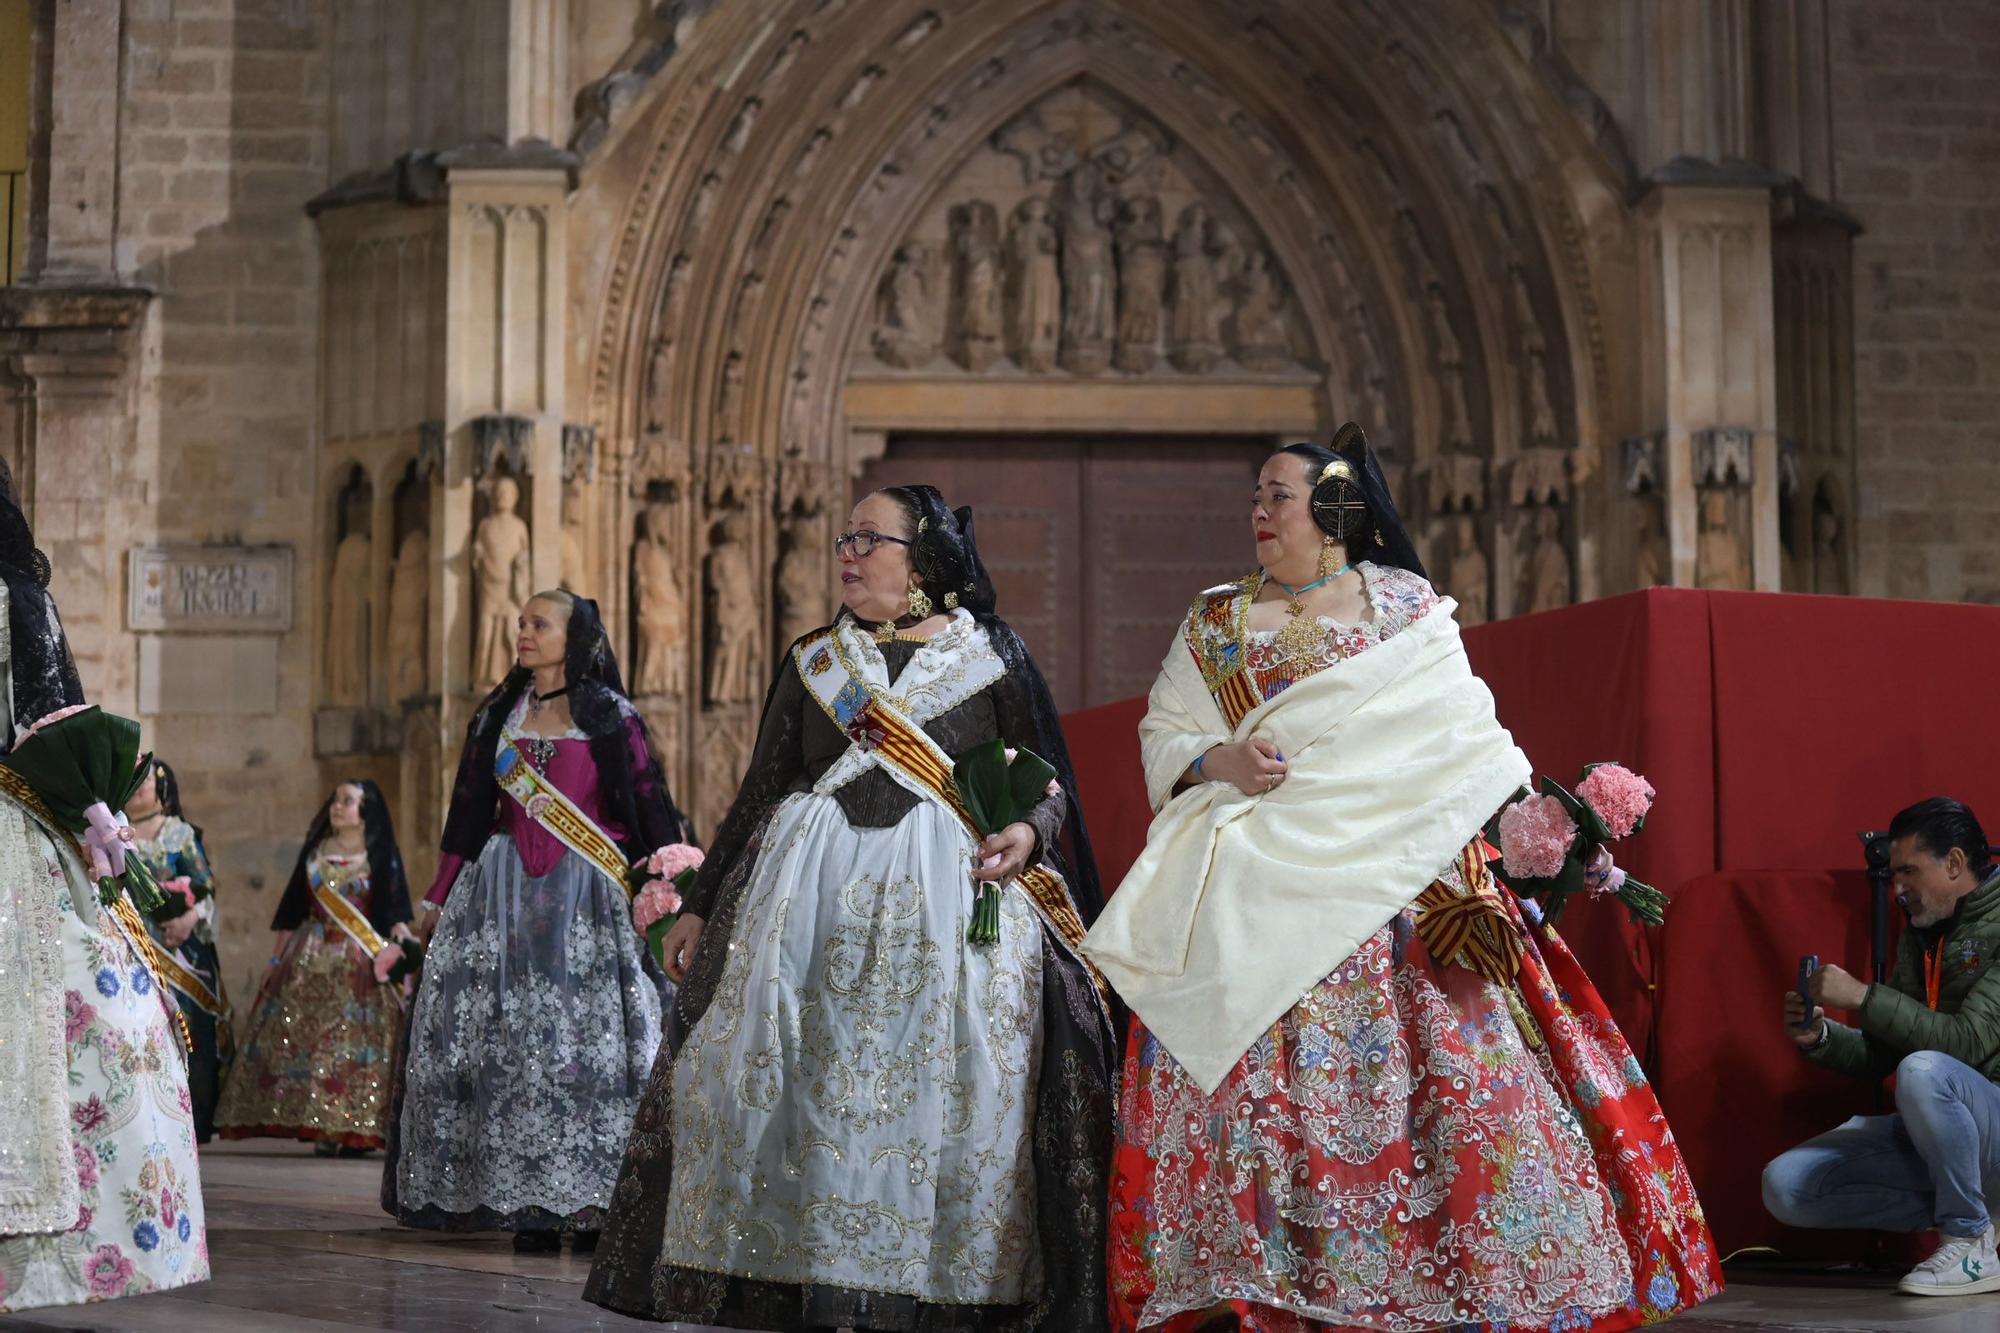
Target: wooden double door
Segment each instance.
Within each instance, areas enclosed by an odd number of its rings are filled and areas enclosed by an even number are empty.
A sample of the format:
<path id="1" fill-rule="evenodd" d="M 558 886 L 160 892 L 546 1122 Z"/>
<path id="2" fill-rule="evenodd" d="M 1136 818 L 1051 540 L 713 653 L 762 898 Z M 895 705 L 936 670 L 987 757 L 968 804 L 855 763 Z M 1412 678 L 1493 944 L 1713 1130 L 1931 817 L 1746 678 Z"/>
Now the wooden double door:
<path id="1" fill-rule="evenodd" d="M 951 505 L 973 507 L 977 544 L 995 583 L 999 614 L 1025 638 L 1064 712 L 1141 695 L 1149 689 L 1176 629 L 1199 590 L 1247 572 L 1256 565 L 1249 504 L 1257 473 L 1273 445 L 1258 438 L 1094 439 L 953 436 L 896 438 L 857 483 L 857 497 L 884 486 L 926 483 L 938 487 Z"/>

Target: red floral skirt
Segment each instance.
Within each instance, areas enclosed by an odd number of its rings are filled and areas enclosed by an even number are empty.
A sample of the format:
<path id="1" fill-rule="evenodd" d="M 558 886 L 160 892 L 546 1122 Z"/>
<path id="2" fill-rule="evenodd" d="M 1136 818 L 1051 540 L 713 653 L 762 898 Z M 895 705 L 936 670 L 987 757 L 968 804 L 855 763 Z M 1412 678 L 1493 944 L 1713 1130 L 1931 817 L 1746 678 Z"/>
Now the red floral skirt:
<path id="1" fill-rule="evenodd" d="M 1113 1168 L 1108 1272 L 1113 1327 L 1185 1330 L 1231 1315 L 1244 1330 L 1418 1329 L 1617 1330 L 1664 1319 L 1720 1292 L 1722 1283 L 1712 1240 L 1674 1140 L 1644 1075 L 1582 968 L 1552 929 L 1526 924 L 1511 893 L 1505 907 L 1526 939 L 1524 962 L 1512 987 L 1430 957 L 1407 910 L 1313 989 L 1245 1054 L 1214 1094 L 1206 1095 L 1135 1019 L 1125 1059 L 1119 1136 Z"/>

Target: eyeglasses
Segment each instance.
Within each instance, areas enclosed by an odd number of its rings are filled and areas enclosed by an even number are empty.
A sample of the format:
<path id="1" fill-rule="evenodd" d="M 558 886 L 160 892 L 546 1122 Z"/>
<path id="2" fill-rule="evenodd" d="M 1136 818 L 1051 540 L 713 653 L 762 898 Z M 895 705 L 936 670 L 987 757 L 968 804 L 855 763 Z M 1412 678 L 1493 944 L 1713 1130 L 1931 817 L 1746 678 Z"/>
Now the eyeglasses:
<path id="1" fill-rule="evenodd" d="M 914 545 L 912 541 L 870 530 L 843 533 L 834 538 L 833 545 L 837 556 L 846 556 L 851 550 L 856 559 L 867 558 L 881 543 L 892 543 L 907 547 Z"/>

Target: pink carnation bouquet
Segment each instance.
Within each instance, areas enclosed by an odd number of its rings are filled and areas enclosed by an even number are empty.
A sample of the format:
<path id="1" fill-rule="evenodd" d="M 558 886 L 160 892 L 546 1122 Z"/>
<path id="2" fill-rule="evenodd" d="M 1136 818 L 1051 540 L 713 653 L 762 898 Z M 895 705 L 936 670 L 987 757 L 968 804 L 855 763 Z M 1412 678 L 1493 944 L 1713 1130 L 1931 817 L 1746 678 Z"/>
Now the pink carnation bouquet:
<path id="1" fill-rule="evenodd" d="M 1501 852 L 1494 874 L 1520 897 L 1540 900 L 1545 919 L 1555 922 L 1573 892 L 1620 899 L 1637 920 L 1653 926 L 1661 923 L 1668 897 L 1615 865 L 1608 845 L 1642 830 L 1657 792 L 1644 778 L 1616 762 L 1586 765 L 1573 793 L 1544 775 L 1536 792 L 1523 791 L 1497 814 L 1486 830 L 1487 837 Z"/>
<path id="2" fill-rule="evenodd" d="M 633 902 L 633 922 L 636 930 L 647 940 L 648 948 L 664 967 L 664 940 L 683 908 L 683 895 L 690 887 L 705 857 L 702 851 L 685 842 L 661 847 L 633 867 L 631 874 L 637 889 Z"/>

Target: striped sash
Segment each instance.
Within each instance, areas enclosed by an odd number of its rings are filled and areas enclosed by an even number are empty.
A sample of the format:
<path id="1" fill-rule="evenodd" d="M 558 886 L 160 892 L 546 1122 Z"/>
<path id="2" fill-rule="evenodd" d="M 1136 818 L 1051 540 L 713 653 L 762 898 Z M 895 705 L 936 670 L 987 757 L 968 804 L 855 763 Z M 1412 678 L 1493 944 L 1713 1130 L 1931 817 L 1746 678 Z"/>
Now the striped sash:
<path id="1" fill-rule="evenodd" d="M 501 789 L 518 802 L 530 818 L 569 849 L 603 872 L 629 899 L 633 892 L 628 876 L 628 863 L 617 843 L 557 787 L 529 763 L 512 738 L 503 738 L 496 759 L 496 775 Z"/>
<path id="2" fill-rule="evenodd" d="M 318 862 L 314 860 L 308 867 L 308 881 L 315 899 L 328 916 L 372 961 L 388 944 L 356 906 L 325 881 Z"/>
<path id="3" fill-rule="evenodd" d="M 982 836 L 956 788 L 951 757 L 926 733 L 868 687 L 868 683 L 852 669 L 832 632 L 800 645 L 796 657 L 800 675 L 830 718 L 852 738 L 854 745 L 871 753 L 874 759 L 902 775 L 957 818 L 976 840 Z M 1040 918 L 1086 969 L 1101 998 L 1109 1006 L 1109 986 L 1099 971 L 1079 950 L 1086 931 L 1062 878 L 1044 866 L 1032 865 L 1008 882 L 1020 889 Z"/>

